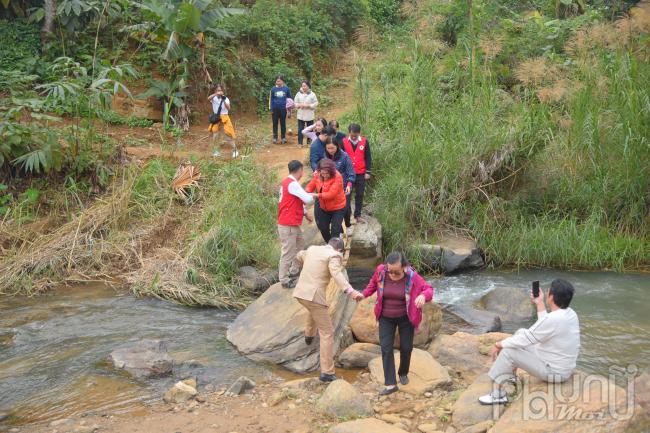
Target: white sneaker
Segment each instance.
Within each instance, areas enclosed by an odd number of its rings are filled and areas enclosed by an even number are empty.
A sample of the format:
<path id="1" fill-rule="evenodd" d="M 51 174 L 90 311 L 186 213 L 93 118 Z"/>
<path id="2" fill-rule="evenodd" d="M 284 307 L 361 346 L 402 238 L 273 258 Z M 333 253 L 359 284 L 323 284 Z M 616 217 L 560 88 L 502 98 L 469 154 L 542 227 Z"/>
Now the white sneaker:
<path id="1" fill-rule="evenodd" d="M 352 226 L 346 228 L 346 232 L 347 236 L 351 237 L 352 236 L 354 231 L 354 227 Z"/>
<path id="2" fill-rule="evenodd" d="M 237 150 L 233 150 L 232 155 L 232 157 L 233 159 L 238 157 L 239 156 L 239 152 Z"/>
<path id="3" fill-rule="evenodd" d="M 506 393 L 502 391 L 501 392 L 497 391 L 493 391 L 489 394 L 485 395 L 478 398 L 479 403 L 483 405 L 487 405 L 504 404 L 508 403 L 508 399 Z"/>
<path id="4" fill-rule="evenodd" d="M 215 158 L 217 158 L 221 156 L 221 152 L 217 150 L 215 150 L 212 155 Z"/>

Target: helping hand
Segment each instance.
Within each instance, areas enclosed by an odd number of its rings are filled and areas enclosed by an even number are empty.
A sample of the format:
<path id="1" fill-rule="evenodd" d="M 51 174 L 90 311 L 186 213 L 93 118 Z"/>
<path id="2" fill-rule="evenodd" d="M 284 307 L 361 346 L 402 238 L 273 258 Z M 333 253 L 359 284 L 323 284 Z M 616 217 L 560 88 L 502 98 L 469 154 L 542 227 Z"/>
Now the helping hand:
<path id="1" fill-rule="evenodd" d="M 352 298 L 357 302 L 359 302 L 365 298 L 361 292 L 354 290 L 352 294 Z"/>
<path id="2" fill-rule="evenodd" d="M 351 186 L 347 186 L 345 190 L 345 195 L 349 195 L 351 192 Z"/>
<path id="3" fill-rule="evenodd" d="M 418 309 L 421 309 L 424 305 L 426 302 L 424 295 L 420 294 L 415 300 L 415 304 Z"/>
<path id="4" fill-rule="evenodd" d="M 305 219 L 310 223 L 314 222 L 313 221 L 313 218 L 308 214 L 305 214 Z"/>

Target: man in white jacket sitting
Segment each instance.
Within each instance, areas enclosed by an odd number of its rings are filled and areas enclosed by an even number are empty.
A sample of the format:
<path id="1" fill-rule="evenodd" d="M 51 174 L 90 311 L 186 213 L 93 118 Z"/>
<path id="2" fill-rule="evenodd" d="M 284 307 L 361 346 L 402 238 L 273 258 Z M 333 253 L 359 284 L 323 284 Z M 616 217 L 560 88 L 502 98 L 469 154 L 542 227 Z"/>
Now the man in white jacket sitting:
<path id="1" fill-rule="evenodd" d="M 479 402 L 486 405 L 508 403 L 508 398 L 502 388 L 503 384 L 516 379 L 515 374 L 517 368 L 521 368 L 533 376 L 549 382 L 563 382 L 570 378 L 574 371 L 580 347 L 580 335 L 578 315 L 569 306 L 575 291 L 572 284 L 562 279 L 556 279 L 551 284 L 547 297 L 551 312 L 547 313 L 542 289 L 537 298 L 531 297 L 537 308 L 538 320 L 528 329 L 520 329 L 512 336 L 496 343 L 492 353 L 494 362 L 488 374 L 496 385 L 490 394 L 479 397 Z"/>

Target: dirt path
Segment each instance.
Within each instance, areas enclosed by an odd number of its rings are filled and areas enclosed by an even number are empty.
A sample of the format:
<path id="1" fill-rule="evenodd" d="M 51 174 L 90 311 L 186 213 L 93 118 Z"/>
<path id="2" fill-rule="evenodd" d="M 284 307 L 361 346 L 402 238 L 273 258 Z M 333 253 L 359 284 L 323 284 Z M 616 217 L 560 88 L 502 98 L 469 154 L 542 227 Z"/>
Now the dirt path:
<path id="1" fill-rule="evenodd" d="M 131 127 L 123 125 L 104 125 L 100 127 L 101 132 L 124 144 L 128 154 L 142 161 L 155 156 L 165 156 L 181 159 L 193 157 L 204 158 L 212 158 L 213 149 L 211 136 L 207 130 L 207 126 L 203 123 L 192 125 L 190 131 L 177 138 L 164 131 L 162 124 L 158 123 L 148 128 Z M 300 148 L 297 144 L 297 122 L 295 115 L 287 121 L 288 143 L 284 145 L 273 145 L 271 141 L 272 129 L 270 116 L 260 116 L 255 113 L 242 113 L 238 115 L 236 111 L 232 118 L 238 136 L 236 142 L 243 158 L 252 158 L 258 163 L 277 170 L 279 174 L 284 175 L 287 162 L 293 159 L 305 160 L 309 152 L 308 147 Z M 336 84 L 326 91 L 327 100 L 334 102 L 322 105 L 317 110 L 316 114 L 329 120 L 338 118 L 353 107 L 354 85 L 354 55 L 345 54 L 340 56 L 335 75 Z M 210 107 L 208 103 L 198 108 L 197 118 L 207 118 Z M 230 159 L 230 149 L 225 145 L 220 148 L 224 159 Z"/>

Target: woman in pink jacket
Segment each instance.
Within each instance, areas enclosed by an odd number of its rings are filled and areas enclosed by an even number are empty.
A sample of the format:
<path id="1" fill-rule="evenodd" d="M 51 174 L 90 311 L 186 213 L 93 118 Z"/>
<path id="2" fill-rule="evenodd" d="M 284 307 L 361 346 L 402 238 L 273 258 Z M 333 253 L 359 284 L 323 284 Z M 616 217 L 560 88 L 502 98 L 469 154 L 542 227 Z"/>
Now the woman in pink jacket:
<path id="1" fill-rule="evenodd" d="M 413 345 L 414 333 L 418 328 L 422 319 L 422 309 L 425 303 L 431 301 L 435 290 L 409 265 L 402 252 L 391 252 L 387 257 L 385 264 L 379 265 L 365 290 L 361 293 L 357 293 L 353 296 L 357 300 L 366 298 L 377 292 L 377 299 L 374 310 L 375 316 L 379 323 L 379 336 L 381 348 L 385 381 L 385 387 L 379 395 L 388 395 L 398 390 L 396 382 L 395 365 L 393 348 L 396 329 L 399 329 L 400 341 L 400 365 L 398 373 L 401 385 L 406 385 L 409 381 L 408 376 Z"/>

